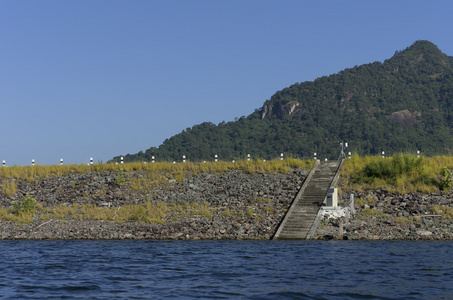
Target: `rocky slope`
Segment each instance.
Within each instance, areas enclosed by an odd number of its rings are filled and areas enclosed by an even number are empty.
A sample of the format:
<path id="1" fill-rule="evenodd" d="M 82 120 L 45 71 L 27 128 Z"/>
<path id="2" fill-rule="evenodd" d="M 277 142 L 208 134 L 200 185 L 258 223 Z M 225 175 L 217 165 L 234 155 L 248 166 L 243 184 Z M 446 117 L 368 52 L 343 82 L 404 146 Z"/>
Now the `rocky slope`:
<path id="1" fill-rule="evenodd" d="M 77 204 L 92 204 L 118 210 L 124 205 L 162 202 L 168 205 L 190 203 L 207 203 L 211 209 L 211 215 L 195 215 L 182 217 L 169 213 L 163 224 L 156 223 L 142 224 L 132 221 L 121 222 L 94 220 L 76 220 L 72 218 L 43 220 L 37 214 L 32 224 L 20 224 L 10 221 L 0 221 L 0 239 L 270 239 L 302 183 L 306 174 L 305 170 L 294 169 L 286 174 L 247 174 L 241 170 L 237 170 L 216 174 L 205 173 L 194 175 L 188 174 L 179 182 L 173 179 L 152 188 L 134 188 L 133 183 L 149 181 L 143 173 L 129 172 L 120 175 L 112 171 L 93 172 L 84 174 L 71 174 L 55 177 L 45 178 L 29 182 L 20 179 L 14 180 L 17 186 L 17 193 L 8 197 L 0 193 L 0 207 L 10 207 L 12 201 L 20 199 L 27 195 L 31 195 L 45 208 Z"/>
<path id="2" fill-rule="evenodd" d="M 343 197 L 344 206 L 335 211 L 325 211 L 315 236 L 316 239 L 342 239 L 367 240 L 453 240 L 453 194 L 441 192 L 429 194 L 411 193 L 400 195 L 388 192 L 382 188 L 377 190 L 360 192 L 348 190 Z M 348 218 L 345 213 L 351 193 L 355 195 L 354 213 L 350 213 Z"/>
<path id="3" fill-rule="evenodd" d="M 168 205 L 190 203 L 207 203 L 211 209 L 211 215 L 199 214 L 184 216 L 169 212 L 163 223 L 140 223 L 132 220 L 120 222 L 101 220 L 77 220 L 77 218 L 61 218 L 42 219 L 38 212 L 32 223 L 20 224 L 10 221 L 0 220 L 0 239 L 205 239 L 259 239 L 266 240 L 272 237 L 306 176 L 306 170 L 293 169 L 286 174 L 248 174 L 240 170 L 235 170 L 217 174 L 205 173 L 193 175 L 188 173 L 183 180 L 168 179 L 166 182 L 150 188 L 138 188 L 132 184 L 138 180 L 147 181 L 146 175 L 139 172 L 128 172 L 120 175 L 114 171 L 91 172 L 83 174 L 74 173 L 55 177 L 43 178 L 32 181 L 2 178 L 2 182 L 13 181 L 17 186 L 17 192 L 8 196 L 0 192 L 0 208 L 11 207 L 11 201 L 22 199 L 26 195 L 32 195 L 44 209 L 62 206 L 93 204 L 100 207 L 119 210 L 125 205 L 163 202 Z M 345 204 L 334 212 L 330 211 L 325 213 L 313 239 L 396 240 L 418 240 L 422 239 L 445 240 L 453 240 L 453 193 L 440 192 L 427 195 L 415 193 L 400 195 L 381 189 L 372 191 L 344 191 L 341 200 Z M 351 193 L 355 195 L 355 213 L 346 218 L 344 214 Z"/>

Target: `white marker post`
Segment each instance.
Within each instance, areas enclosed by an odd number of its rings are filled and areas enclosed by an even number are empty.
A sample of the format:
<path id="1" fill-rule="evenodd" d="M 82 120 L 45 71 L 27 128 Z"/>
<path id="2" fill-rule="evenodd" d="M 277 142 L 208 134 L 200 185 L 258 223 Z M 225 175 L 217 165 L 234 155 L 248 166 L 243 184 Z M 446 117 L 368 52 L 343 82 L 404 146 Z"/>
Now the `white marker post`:
<path id="1" fill-rule="evenodd" d="M 418 149 L 417 151 L 417 157 L 421 156 L 420 155 L 420 151 Z"/>
<path id="2" fill-rule="evenodd" d="M 183 155 L 182 158 L 183 159 L 182 162 L 185 163 L 186 161 L 186 155 Z"/>
<path id="3" fill-rule="evenodd" d="M 284 154 L 282 152 L 280 155 L 280 159 L 283 160 L 284 158 L 283 159 Z"/>
<path id="4" fill-rule="evenodd" d="M 382 158 L 385 158 L 385 152 L 383 150 L 382 152 L 381 155 L 382 153 Z"/>
<path id="5" fill-rule="evenodd" d="M 318 153 L 314 152 L 314 160 L 318 159 L 317 158 L 317 154 Z"/>
<path id="6" fill-rule="evenodd" d="M 348 157 L 350 160 L 351 156 L 351 152 L 348 152 Z"/>
<path id="7" fill-rule="evenodd" d="M 61 158 L 60 161 L 60 165 L 63 165 L 63 158 Z"/>
<path id="8" fill-rule="evenodd" d="M 123 159 L 122 155 L 120 159 L 122 161 L 119 163 L 123 164 L 124 157 Z"/>
<path id="9" fill-rule="evenodd" d="M 219 161 L 218 160 L 218 155 L 216 153 L 214 157 L 215 158 L 215 162 Z"/>
<path id="10" fill-rule="evenodd" d="M 6 167 L 6 162 L 7 161 L 3 160 L 2 165 L 4 167 Z"/>
<path id="11" fill-rule="evenodd" d="M 35 160 L 33 158 L 32 160 L 32 166 L 36 165 L 35 164 Z"/>
<path id="12" fill-rule="evenodd" d="M 90 157 L 90 165 L 93 165 L 93 159 L 94 158 Z"/>
<path id="13" fill-rule="evenodd" d="M 350 210 L 352 214 L 355 214 L 354 199 L 354 194 L 350 194 Z"/>
<path id="14" fill-rule="evenodd" d="M 155 156 L 152 156 L 152 163 L 156 162 L 155 161 Z"/>
<path id="15" fill-rule="evenodd" d="M 246 160 L 250 161 L 250 156 L 251 158 L 250 154 L 247 154 L 247 158 L 249 158 Z"/>

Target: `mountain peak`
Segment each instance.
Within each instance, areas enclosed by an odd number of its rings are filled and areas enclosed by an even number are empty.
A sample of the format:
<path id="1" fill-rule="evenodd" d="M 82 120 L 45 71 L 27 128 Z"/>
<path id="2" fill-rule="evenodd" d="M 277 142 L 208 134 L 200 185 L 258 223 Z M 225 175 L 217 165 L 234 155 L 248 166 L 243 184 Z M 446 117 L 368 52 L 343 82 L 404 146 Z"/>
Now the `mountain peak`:
<path id="1" fill-rule="evenodd" d="M 394 56 L 387 62 L 393 63 L 416 66 L 422 67 L 431 66 L 443 68 L 450 66 L 449 58 L 433 43 L 429 41 L 425 40 L 416 40 L 412 45 L 401 51 L 396 51 Z"/>
<path id="2" fill-rule="evenodd" d="M 440 52 L 441 52 L 435 44 L 427 40 L 417 40 L 410 46 L 406 48 L 409 49 L 434 49 Z"/>

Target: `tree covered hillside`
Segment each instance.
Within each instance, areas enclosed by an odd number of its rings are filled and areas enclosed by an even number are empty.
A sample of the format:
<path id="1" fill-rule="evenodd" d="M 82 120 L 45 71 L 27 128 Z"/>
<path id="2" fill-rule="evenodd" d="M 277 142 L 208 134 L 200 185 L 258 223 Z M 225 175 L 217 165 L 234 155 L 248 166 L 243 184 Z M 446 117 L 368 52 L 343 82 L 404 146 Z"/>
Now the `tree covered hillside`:
<path id="1" fill-rule="evenodd" d="M 125 161 L 150 161 L 153 155 L 157 161 L 180 160 L 183 154 L 191 161 L 213 160 L 215 153 L 223 160 L 244 159 L 249 152 L 255 158 L 268 159 L 278 157 L 281 152 L 296 157 L 312 157 L 315 151 L 319 157 L 337 158 L 340 151 L 339 141 L 349 142 L 350 147 L 348 151 L 361 154 L 377 154 L 383 151 L 389 154 L 397 152 L 414 152 L 418 150 L 427 155 L 452 153 L 453 149 L 453 58 L 444 54 L 430 41 L 418 41 L 404 50 L 396 52 L 390 59 L 354 67 L 329 76 L 325 76 L 309 82 L 297 83 L 277 92 L 258 110 L 233 122 L 214 124 L 208 122 L 193 126 L 166 140 L 158 147 L 153 147 L 137 154 L 124 156 Z M 119 161 L 120 155 L 112 160 Z"/>

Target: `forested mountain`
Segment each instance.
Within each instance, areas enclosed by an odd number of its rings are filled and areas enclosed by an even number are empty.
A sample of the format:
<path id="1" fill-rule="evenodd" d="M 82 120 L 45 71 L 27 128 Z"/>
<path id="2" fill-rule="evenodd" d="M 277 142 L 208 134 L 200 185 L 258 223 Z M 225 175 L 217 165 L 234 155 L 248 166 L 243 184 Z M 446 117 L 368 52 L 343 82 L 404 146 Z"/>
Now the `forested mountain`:
<path id="1" fill-rule="evenodd" d="M 349 142 L 349 151 L 360 154 L 378 154 L 384 151 L 388 154 L 399 152 L 413 152 L 419 150 L 426 155 L 453 153 L 453 58 L 444 54 L 430 41 L 418 41 L 404 50 L 395 52 L 394 56 L 387 60 L 353 67 L 332 75 L 319 78 L 313 81 L 294 84 L 277 92 L 258 110 L 233 122 L 223 122 L 217 125 L 208 122 L 196 125 L 168 139 L 161 145 L 133 155 L 124 155 L 124 161 L 150 161 L 153 155 L 157 161 L 180 161 L 183 154 L 191 161 L 213 160 L 215 153 L 222 160 L 245 159 L 249 152 L 253 158 L 269 159 L 278 157 L 282 152 L 293 157 L 313 158 L 313 153 L 317 151 L 319 157 L 337 158 L 340 152 L 339 141 Z M 112 161 L 119 161 L 119 156 Z"/>

